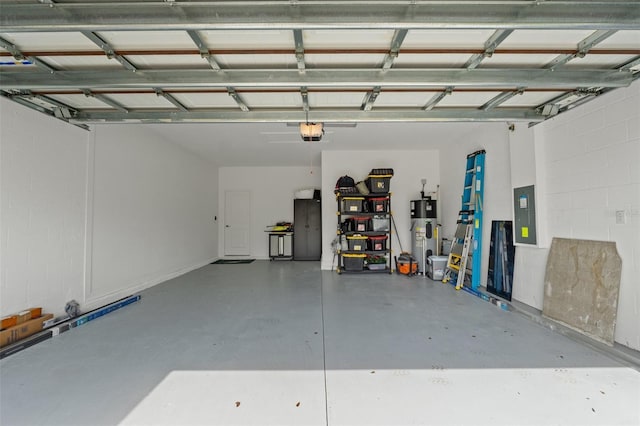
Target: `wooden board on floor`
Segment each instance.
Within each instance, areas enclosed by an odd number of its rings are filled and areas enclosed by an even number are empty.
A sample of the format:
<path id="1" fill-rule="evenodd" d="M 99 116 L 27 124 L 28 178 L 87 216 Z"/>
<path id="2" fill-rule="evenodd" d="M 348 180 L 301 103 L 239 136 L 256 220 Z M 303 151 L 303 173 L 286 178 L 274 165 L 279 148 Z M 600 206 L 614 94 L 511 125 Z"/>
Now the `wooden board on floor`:
<path id="1" fill-rule="evenodd" d="M 591 337 L 609 344 L 613 344 L 618 302 L 622 263 L 617 251 L 615 242 L 554 238 L 552 242 L 548 257 L 545 278 L 545 289 L 543 305 L 543 314 Z"/>

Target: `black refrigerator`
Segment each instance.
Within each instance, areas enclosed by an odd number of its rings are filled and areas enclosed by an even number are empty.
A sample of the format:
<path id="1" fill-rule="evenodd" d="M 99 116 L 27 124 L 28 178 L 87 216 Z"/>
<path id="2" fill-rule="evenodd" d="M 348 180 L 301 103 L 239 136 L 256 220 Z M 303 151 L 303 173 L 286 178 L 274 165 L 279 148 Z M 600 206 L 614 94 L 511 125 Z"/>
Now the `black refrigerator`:
<path id="1" fill-rule="evenodd" d="M 321 260 L 321 204 L 320 200 L 312 199 L 294 199 L 294 240 L 293 249 L 294 251 L 293 260 Z"/>

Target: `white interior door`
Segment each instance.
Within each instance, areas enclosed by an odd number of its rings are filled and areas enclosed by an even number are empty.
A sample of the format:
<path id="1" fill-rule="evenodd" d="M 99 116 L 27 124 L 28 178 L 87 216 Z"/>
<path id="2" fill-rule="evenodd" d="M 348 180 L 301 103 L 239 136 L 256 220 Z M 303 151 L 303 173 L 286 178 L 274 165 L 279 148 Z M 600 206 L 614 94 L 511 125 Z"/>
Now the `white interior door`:
<path id="1" fill-rule="evenodd" d="M 250 231 L 251 209 L 251 195 L 250 191 L 225 191 L 225 198 L 224 251 L 226 256 L 249 256 L 251 251 Z"/>

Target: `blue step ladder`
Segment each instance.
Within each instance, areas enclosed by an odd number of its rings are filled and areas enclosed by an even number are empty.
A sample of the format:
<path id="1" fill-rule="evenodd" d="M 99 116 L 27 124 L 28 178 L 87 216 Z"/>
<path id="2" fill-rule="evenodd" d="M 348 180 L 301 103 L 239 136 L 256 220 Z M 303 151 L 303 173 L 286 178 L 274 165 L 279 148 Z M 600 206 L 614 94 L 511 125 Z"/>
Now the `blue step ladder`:
<path id="1" fill-rule="evenodd" d="M 462 200 L 462 210 L 473 210 L 473 242 L 471 252 L 472 259 L 471 276 L 471 288 L 476 291 L 480 285 L 481 271 L 481 264 L 483 217 L 483 194 L 484 188 L 485 150 L 479 150 L 467 156 L 464 189 Z"/>
<path id="2" fill-rule="evenodd" d="M 471 276 L 471 289 L 477 290 L 480 285 L 481 269 L 483 206 L 485 150 L 479 150 L 467 156 L 462 203 L 455 237 L 453 241 L 450 257 L 443 282 L 454 281 L 458 290 L 463 287 L 465 276 Z M 468 257 L 471 257 L 471 268 L 468 267 Z"/>

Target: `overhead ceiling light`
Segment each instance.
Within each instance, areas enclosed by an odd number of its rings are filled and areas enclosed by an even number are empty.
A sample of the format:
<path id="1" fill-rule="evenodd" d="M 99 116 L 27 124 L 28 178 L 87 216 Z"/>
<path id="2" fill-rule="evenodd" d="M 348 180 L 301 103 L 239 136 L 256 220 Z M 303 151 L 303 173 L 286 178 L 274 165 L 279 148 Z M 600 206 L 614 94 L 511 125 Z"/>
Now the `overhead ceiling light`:
<path id="1" fill-rule="evenodd" d="M 300 123 L 300 133 L 303 140 L 309 142 L 316 142 L 320 141 L 324 133 L 323 127 L 323 123 L 311 123 L 307 122 L 305 123 Z"/>

